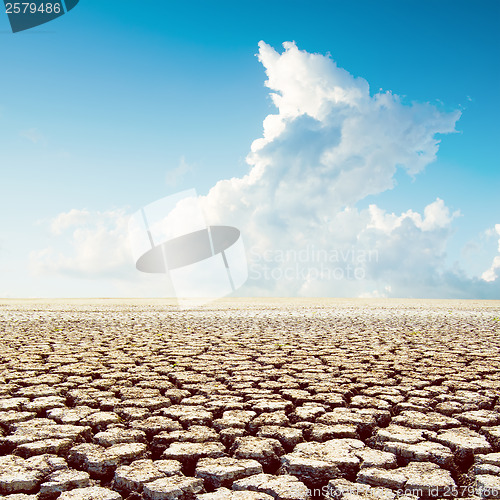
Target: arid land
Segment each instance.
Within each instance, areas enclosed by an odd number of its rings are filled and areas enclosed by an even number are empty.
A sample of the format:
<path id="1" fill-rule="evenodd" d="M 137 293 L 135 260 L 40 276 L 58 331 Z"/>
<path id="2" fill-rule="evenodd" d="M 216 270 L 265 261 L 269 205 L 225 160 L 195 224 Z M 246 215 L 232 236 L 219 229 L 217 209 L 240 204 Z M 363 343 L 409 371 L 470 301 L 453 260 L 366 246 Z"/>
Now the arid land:
<path id="1" fill-rule="evenodd" d="M 265 500 L 437 498 L 500 498 L 500 301 L 349 300 L 339 299 L 234 299 L 215 302 L 198 309 L 180 310 L 169 300 L 0 300 L 0 497 L 15 500 L 127 500 Z"/>

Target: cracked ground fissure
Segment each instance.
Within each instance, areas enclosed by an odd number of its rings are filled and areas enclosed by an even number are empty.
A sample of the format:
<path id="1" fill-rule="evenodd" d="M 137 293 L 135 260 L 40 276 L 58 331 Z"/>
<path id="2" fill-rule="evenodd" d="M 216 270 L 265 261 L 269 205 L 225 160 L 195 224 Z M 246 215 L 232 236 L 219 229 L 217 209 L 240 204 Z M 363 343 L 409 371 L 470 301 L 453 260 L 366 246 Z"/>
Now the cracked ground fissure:
<path id="1" fill-rule="evenodd" d="M 99 500 L 130 499 L 267 500 L 437 498 L 500 498 L 500 303 L 496 301 L 467 301 L 255 300 L 234 299 L 191 310 L 178 310 L 172 302 L 138 300 L 0 301 L 0 497 L 15 500 Z"/>

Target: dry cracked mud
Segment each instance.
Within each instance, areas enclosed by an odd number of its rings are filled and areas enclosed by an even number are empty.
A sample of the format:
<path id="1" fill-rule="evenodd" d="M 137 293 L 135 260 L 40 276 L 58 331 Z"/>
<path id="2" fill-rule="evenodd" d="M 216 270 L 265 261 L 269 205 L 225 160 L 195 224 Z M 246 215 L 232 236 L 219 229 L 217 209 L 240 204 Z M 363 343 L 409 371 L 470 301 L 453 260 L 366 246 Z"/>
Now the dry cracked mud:
<path id="1" fill-rule="evenodd" d="M 500 301 L 339 300 L 232 299 L 189 310 L 179 310 L 171 300 L 0 300 L 0 498 L 15 500 L 164 500 L 281 500 L 336 499 L 500 498 Z"/>

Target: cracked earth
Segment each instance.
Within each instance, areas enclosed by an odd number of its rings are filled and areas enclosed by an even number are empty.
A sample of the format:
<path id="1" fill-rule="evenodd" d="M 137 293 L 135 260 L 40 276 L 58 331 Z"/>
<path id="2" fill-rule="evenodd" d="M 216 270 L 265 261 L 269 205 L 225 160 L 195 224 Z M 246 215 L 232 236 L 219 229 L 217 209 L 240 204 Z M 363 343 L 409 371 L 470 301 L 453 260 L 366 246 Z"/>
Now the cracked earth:
<path id="1" fill-rule="evenodd" d="M 164 500 L 215 500 L 402 499 L 500 498 L 500 301 L 249 300 L 234 299 L 183 312 L 167 301 L 124 300 L 38 301 L 1 300 L 0 310 L 0 497 L 12 500 Z"/>

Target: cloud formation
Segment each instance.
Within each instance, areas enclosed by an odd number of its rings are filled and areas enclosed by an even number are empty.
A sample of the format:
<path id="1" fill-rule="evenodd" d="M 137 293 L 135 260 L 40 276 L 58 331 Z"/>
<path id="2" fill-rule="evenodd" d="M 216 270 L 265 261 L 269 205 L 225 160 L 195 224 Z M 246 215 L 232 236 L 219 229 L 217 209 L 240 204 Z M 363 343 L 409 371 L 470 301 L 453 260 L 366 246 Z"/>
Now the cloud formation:
<path id="1" fill-rule="evenodd" d="M 322 224 L 345 207 L 352 206 L 369 195 L 374 195 L 394 187 L 394 175 L 398 166 L 413 175 L 421 171 L 435 159 L 439 144 L 438 135 L 452 132 L 461 113 L 444 113 L 429 104 L 404 105 L 399 97 L 388 92 L 370 95 L 368 83 L 360 78 L 355 78 L 328 57 L 299 50 L 295 44 L 288 42 L 284 44 L 285 51 L 280 54 L 264 42 L 260 42 L 259 59 L 264 66 L 268 77 L 266 84 L 271 90 L 271 97 L 279 112 L 265 117 L 263 136 L 253 142 L 247 161 L 252 169 L 244 178 L 221 181 L 209 192 L 208 205 L 216 208 L 220 202 L 240 200 L 257 209 L 247 211 L 259 226 L 279 223 L 288 230 L 299 219 L 306 225 Z M 229 209 L 235 211 L 234 203 L 230 203 Z"/>
<path id="2" fill-rule="evenodd" d="M 497 280 L 499 276 L 500 270 L 500 224 L 496 224 L 494 230 L 499 237 L 498 242 L 498 251 L 499 255 L 495 256 L 491 265 L 490 268 L 485 271 L 482 275 L 482 279 L 487 282 L 493 282 Z"/>
<path id="3" fill-rule="evenodd" d="M 54 246 L 38 251 L 32 252 L 30 256 L 32 270 L 39 274 L 47 273 L 66 274 L 76 277 L 91 278 L 107 276 L 116 276 L 130 274 L 129 270 L 131 261 L 128 238 L 127 227 L 129 217 L 124 210 L 112 210 L 103 212 L 74 209 L 68 212 L 60 214 L 50 222 L 50 231 L 54 240 Z"/>
<path id="4" fill-rule="evenodd" d="M 249 258 L 249 280 L 244 288 L 247 295 L 450 297 L 489 297 L 499 293 L 496 271 L 500 267 L 499 256 L 481 279 L 467 277 L 462 271 L 446 267 L 446 248 L 459 212 L 451 212 L 442 199 L 430 199 L 422 214 L 410 209 L 399 215 L 373 204 L 366 208 L 359 207 L 365 198 L 395 188 L 395 171 L 402 169 L 412 176 L 417 175 L 436 159 L 441 135 L 454 132 L 460 112 L 444 112 L 429 103 L 407 103 L 390 92 L 371 93 L 367 82 L 338 67 L 330 57 L 299 50 L 295 43 L 285 42 L 281 53 L 260 41 L 258 57 L 267 75 L 266 83 L 277 111 L 264 118 L 262 137 L 253 141 L 247 160 L 249 171 L 244 177 L 219 181 L 201 201 L 209 224 L 234 225 L 242 231 Z M 93 275 L 122 272 L 123 266 L 133 267 L 127 247 L 125 211 L 93 213 L 85 211 L 72 211 L 57 217 L 52 226 L 53 233 L 60 234 L 72 228 L 73 257 L 67 257 L 51 248 L 32 256 L 38 267 L 57 272 Z M 185 165 L 181 164 L 174 172 L 185 174 Z"/>
<path id="5" fill-rule="evenodd" d="M 361 211 L 356 206 L 369 195 L 376 195 L 395 186 L 394 176 L 398 167 L 415 176 L 436 159 L 441 134 L 453 133 L 461 112 L 446 113 L 427 103 L 404 103 L 400 97 L 389 92 L 370 93 L 369 84 L 363 79 L 354 77 L 328 57 L 299 50 L 295 43 L 286 42 L 281 53 L 261 41 L 258 56 L 268 78 L 266 83 L 277 112 L 266 117 L 262 137 L 254 141 L 247 159 L 250 169 L 246 177 L 220 181 L 205 198 L 205 209 L 211 222 L 232 224 L 243 229 L 246 243 L 250 248 L 252 280 L 247 288 L 254 294 L 301 295 L 396 295 L 417 296 L 436 292 L 435 287 L 445 274 L 446 243 L 452 232 L 452 222 L 459 214 L 452 214 L 442 199 L 430 200 L 423 214 L 410 210 L 398 216 L 375 205 Z"/>

